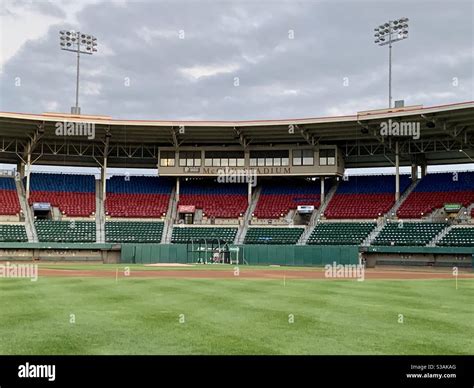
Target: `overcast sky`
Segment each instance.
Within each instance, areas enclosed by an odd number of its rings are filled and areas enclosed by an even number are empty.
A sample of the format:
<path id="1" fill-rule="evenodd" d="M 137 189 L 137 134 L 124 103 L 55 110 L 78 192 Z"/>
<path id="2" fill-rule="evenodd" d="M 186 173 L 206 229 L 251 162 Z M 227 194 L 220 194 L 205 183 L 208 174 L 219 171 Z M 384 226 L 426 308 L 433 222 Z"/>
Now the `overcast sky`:
<path id="1" fill-rule="evenodd" d="M 373 28 L 391 19 L 409 17 L 409 39 L 393 44 L 393 98 L 404 99 L 407 105 L 422 104 L 426 106 L 474 100 L 474 1 L 440 1 L 389 0 L 365 1 L 247 1 L 81 1 L 41 1 L 1 0 L 0 110 L 20 112 L 69 112 L 75 97 L 75 54 L 60 50 L 58 32 L 64 28 L 94 34 L 98 40 L 98 51 L 94 56 L 81 56 L 80 104 L 83 114 L 95 114 L 130 119 L 271 119 L 353 114 L 358 111 L 386 107 L 388 103 L 388 47 L 380 47 L 373 43 Z"/>
<path id="2" fill-rule="evenodd" d="M 410 104 L 432 105 L 474 100 L 473 54 L 474 44 L 473 1 L 223 1 L 191 1 L 175 0 L 167 2 L 108 1 L 102 2 L 2 0 L 1 23 L 1 110 L 40 113 L 46 111 L 69 112 L 75 97 L 75 54 L 59 50 L 58 30 L 73 29 L 96 35 L 99 46 L 95 56 L 82 56 L 80 102 L 84 114 L 100 114 L 123 118 L 175 119 L 250 119 L 306 117 L 346 114 L 387 106 L 388 47 L 380 47 L 373 43 L 373 28 L 392 18 L 409 17 L 410 38 L 393 45 L 393 96 Z"/>

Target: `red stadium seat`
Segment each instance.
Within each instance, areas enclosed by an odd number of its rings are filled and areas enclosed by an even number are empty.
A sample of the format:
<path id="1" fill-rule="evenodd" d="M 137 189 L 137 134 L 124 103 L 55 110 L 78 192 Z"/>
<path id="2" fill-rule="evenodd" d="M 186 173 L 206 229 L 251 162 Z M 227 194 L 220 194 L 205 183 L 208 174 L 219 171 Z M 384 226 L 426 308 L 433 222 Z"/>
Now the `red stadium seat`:
<path id="1" fill-rule="evenodd" d="M 204 214 L 206 217 L 225 218 L 237 218 L 246 211 L 248 204 L 248 200 L 246 195 L 234 194 L 181 194 L 180 196 L 179 205 L 192 205 L 199 209 L 202 209 Z"/>
<path id="2" fill-rule="evenodd" d="M 378 193 L 380 194 L 338 194 L 336 193 L 330 202 L 325 212 L 325 217 L 331 219 L 349 219 L 353 218 L 368 219 L 376 218 L 388 212 L 395 202 L 394 198 L 394 194 Z"/>
<path id="3" fill-rule="evenodd" d="M 254 212 L 254 217 L 261 218 L 276 219 L 281 217 L 282 215 L 286 215 L 291 209 L 296 209 L 298 205 L 312 205 L 316 208 L 320 206 L 320 194 L 265 194 L 260 196 L 258 203 Z"/>
<path id="4" fill-rule="evenodd" d="M 163 216 L 163 213 L 167 212 L 170 196 L 170 194 L 142 194 L 112 193 L 108 193 L 105 203 L 105 207 L 106 213 L 110 216 L 115 217 L 134 218 L 132 217 L 143 218 L 158 218 Z"/>
<path id="5" fill-rule="evenodd" d="M 29 203 L 30 205 L 35 202 L 48 202 L 53 206 L 59 208 L 62 213 L 69 216 L 82 217 L 89 217 L 95 212 L 96 200 L 94 193 L 63 192 L 43 191 L 32 191 L 30 194 Z"/>
<path id="6" fill-rule="evenodd" d="M 0 215 L 14 215 L 19 214 L 21 209 L 19 201 L 17 192 L 14 190 L 0 190 Z"/>
<path id="7" fill-rule="evenodd" d="M 400 207 L 397 213 L 398 217 L 403 218 L 419 218 L 430 213 L 437 208 L 442 208 L 445 203 L 459 203 L 466 207 L 468 207 L 474 200 L 474 192 L 466 191 L 462 191 L 460 192 L 412 192 Z"/>

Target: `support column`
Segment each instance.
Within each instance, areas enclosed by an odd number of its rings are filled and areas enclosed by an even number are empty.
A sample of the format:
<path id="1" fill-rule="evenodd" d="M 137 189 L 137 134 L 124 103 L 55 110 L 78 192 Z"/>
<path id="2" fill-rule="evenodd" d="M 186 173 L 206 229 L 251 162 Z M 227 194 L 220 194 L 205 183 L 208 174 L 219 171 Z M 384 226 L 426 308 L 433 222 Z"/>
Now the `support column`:
<path id="1" fill-rule="evenodd" d="M 325 198 L 325 184 L 324 177 L 320 177 L 320 185 L 321 187 L 320 200 L 321 206 L 324 202 Z"/>
<path id="2" fill-rule="evenodd" d="M 411 177 L 412 182 L 415 182 L 417 179 L 418 171 L 418 167 L 416 163 L 411 165 Z"/>
<path id="3" fill-rule="evenodd" d="M 252 183 L 249 179 L 248 184 L 248 206 L 250 206 L 252 199 Z"/>
<path id="4" fill-rule="evenodd" d="M 19 180 L 22 180 L 25 176 L 25 166 L 24 162 L 21 162 L 21 161 L 17 163 L 17 173 L 15 178 Z"/>
<path id="5" fill-rule="evenodd" d="M 104 201 L 105 203 L 106 197 L 106 186 L 107 168 L 107 157 L 104 157 L 103 166 L 102 164 L 101 171 L 101 175 L 102 193 L 102 201 Z"/>
<path id="6" fill-rule="evenodd" d="M 31 166 L 31 149 L 28 150 L 27 159 L 27 163 L 25 167 L 26 181 L 26 194 L 27 204 L 30 196 L 30 178 L 31 172 L 30 174 Z"/>
<path id="7" fill-rule="evenodd" d="M 176 199 L 177 203 L 179 201 L 180 189 L 180 179 L 178 176 L 176 179 Z"/>
<path id="8" fill-rule="evenodd" d="M 400 170 L 399 161 L 399 143 L 397 140 L 395 145 L 396 147 L 395 163 L 396 171 L 396 187 L 395 200 L 398 201 L 400 197 L 400 178 L 399 174 Z"/>
<path id="9" fill-rule="evenodd" d="M 421 178 L 424 178 L 426 176 L 427 172 L 427 164 L 425 163 L 421 165 Z"/>

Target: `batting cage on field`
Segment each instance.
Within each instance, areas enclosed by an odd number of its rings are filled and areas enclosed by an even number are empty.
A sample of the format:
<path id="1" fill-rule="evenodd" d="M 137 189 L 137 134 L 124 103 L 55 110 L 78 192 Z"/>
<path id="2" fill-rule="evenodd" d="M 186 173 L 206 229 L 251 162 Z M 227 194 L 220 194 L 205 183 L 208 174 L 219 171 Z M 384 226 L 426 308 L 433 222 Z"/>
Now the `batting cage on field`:
<path id="1" fill-rule="evenodd" d="M 230 244 L 224 240 L 216 239 L 201 239 L 197 240 L 191 240 L 187 245 L 187 263 L 212 264 L 243 264 L 244 260 L 240 254 L 241 252 L 239 247 Z"/>

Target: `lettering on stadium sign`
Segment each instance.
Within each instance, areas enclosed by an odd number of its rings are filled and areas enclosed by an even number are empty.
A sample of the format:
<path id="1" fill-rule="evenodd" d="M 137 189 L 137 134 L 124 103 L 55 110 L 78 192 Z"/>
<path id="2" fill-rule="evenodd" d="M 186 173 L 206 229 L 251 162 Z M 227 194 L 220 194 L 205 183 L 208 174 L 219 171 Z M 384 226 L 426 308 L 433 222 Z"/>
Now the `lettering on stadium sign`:
<path id="1" fill-rule="evenodd" d="M 257 175 L 265 175 L 286 174 L 291 174 L 291 168 L 289 167 L 252 167 L 252 171 L 256 171 Z M 203 170 L 203 174 L 206 174 L 219 175 L 219 171 L 223 169 L 221 168 L 216 168 L 204 167 Z M 236 174 L 238 173 L 238 169 L 234 169 L 236 170 Z"/>
<path id="2" fill-rule="evenodd" d="M 198 173 L 200 172 L 200 168 L 198 167 L 185 167 L 184 170 L 185 173 Z"/>

